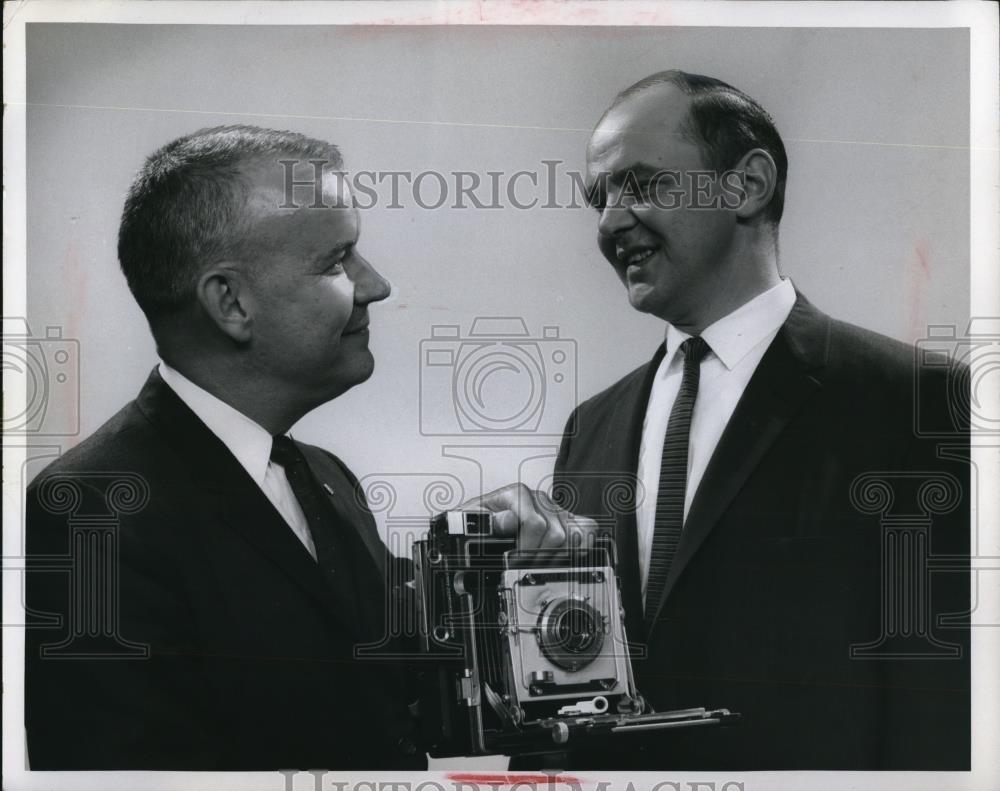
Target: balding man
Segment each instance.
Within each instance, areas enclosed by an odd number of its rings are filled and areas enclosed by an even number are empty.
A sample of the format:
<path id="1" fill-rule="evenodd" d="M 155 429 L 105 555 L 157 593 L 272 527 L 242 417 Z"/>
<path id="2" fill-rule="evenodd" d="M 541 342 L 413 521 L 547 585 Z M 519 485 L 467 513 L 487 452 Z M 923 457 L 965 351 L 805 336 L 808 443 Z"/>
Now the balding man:
<path id="1" fill-rule="evenodd" d="M 968 393 L 962 371 L 945 365 L 922 371 L 918 402 L 913 348 L 822 314 L 780 274 L 777 232 L 784 207 L 788 158 L 769 113 L 745 93 L 712 77 L 669 71 L 650 76 L 620 93 L 599 121 L 587 149 L 588 185 L 597 214 L 599 247 L 622 281 L 631 307 L 664 320 L 664 340 L 650 361 L 574 410 L 558 455 L 553 498 L 575 512 L 614 523 L 628 638 L 643 648 L 633 654 L 637 687 L 657 710 L 727 707 L 744 715 L 738 727 L 654 733 L 647 738 L 618 738 L 607 752 L 592 750 L 558 759 L 570 766 L 615 769 L 969 769 L 970 729 L 968 630 L 960 625 L 968 607 L 969 467 L 960 461 L 968 441 Z M 923 419 L 954 428 L 949 460 L 916 432 L 915 402 Z M 529 512 L 524 491 L 515 487 L 490 495 L 491 507 L 520 516 Z M 612 513 L 603 492 L 635 480 L 627 505 Z M 927 553 L 949 557 L 950 570 L 927 581 Z"/>

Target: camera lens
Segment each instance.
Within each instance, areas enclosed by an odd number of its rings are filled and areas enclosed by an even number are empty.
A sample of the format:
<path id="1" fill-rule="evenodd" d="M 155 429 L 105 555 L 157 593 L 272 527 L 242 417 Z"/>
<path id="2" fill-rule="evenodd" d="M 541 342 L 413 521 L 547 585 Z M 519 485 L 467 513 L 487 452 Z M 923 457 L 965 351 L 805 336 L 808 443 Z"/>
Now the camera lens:
<path id="1" fill-rule="evenodd" d="M 557 618 L 554 629 L 559 646 L 569 652 L 577 654 L 586 652 L 596 639 L 597 624 L 591 614 L 580 608 L 571 608 L 562 612 Z"/>
<path id="2" fill-rule="evenodd" d="M 576 671 L 588 665 L 599 656 L 604 640 L 604 620 L 598 611 L 586 601 L 570 597 L 562 597 L 551 602 L 545 607 L 539 618 L 537 635 L 542 651 L 548 659 L 558 666 L 571 671 Z"/>

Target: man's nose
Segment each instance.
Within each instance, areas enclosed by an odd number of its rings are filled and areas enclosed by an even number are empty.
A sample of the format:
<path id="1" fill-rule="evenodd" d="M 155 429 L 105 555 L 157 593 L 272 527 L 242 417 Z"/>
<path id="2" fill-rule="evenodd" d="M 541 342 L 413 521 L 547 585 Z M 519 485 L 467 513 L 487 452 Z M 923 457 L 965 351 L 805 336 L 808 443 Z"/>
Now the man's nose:
<path id="1" fill-rule="evenodd" d="M 600 214 L 598 229 L 601 234 L 612 238 L 633 226 L 638 222 L 629 205 L 621 205 L 617 195 L 609 195 L 609 201 Z"/>
<path id="2" fill-rule="evenodd" d="M 350 274 L 354 285 L 354 299 L 355 303 L 364 305 L 386 299 L 391 294 L 391 285 L 366 259 L 355 253 L 355 267 Z"/>

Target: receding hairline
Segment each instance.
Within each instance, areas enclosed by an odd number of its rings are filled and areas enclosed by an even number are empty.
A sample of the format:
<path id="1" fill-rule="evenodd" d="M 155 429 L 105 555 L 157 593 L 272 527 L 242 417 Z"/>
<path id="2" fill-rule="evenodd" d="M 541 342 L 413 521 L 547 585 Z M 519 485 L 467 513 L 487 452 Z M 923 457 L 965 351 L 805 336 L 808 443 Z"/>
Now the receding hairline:
<path id="1" fill-rule="evenodd" d="M 655 130 L 656 135 L 672 134 L 685 141 L 696 144 L 700 151 L 702 141 L 693 124 L 692 112 L 694 97 L 674 82 L 664 80 L 634 90 L 630 88 L 620 92 L 602 114 L 588 139 L 586 149 L 587 159 L 591 157 L 594 139 L 599 131 L 612 132 L 620 132 L 627 128 L 625 124 L 606 128 L 608 121 L 616 111 L 620 111 L 630 100 L 638 100 L 654 90 L 661 89 L 668 92 L 673 91 L 684 103 L 673 130 L 663 129 Z M 651 128 L 650 133 L 655 133 Z"/>
<path id="2" fill-rule="evenodd" d="M 613 112 L 631 100 L 637 100 L 656 90 L 675 94 L 680 98 L 686 99 L 686 108 L 689 112 L 695 97 L 681 85 L 674 81 L 664 79 L 659 81 L 643 85 L 638 83 L 618 93 L 602 114 L 595 128 L 599 127 Z"/>

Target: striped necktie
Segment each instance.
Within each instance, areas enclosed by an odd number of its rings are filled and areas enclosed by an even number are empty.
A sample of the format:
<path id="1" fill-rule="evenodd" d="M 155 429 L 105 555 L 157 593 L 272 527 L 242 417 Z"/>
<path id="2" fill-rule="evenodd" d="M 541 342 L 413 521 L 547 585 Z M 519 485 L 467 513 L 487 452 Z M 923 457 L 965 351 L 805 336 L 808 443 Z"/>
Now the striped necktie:
<path id="1" fill-rule="evenodd" d="M 663 447 L 656 503 L 654 532 L 648 574 L 645 602 L 646 629 L 648 634 L 666 586 L 666 582 L 681 536 L 684 518 L 684 506 L 687 487 L 690 425 L 698 389 L 701 361 L 710 350 L 708 344 L 699 336 L 688 338 L 679 348 L 684 357 L 682 381 L 670 414 Z"/>

